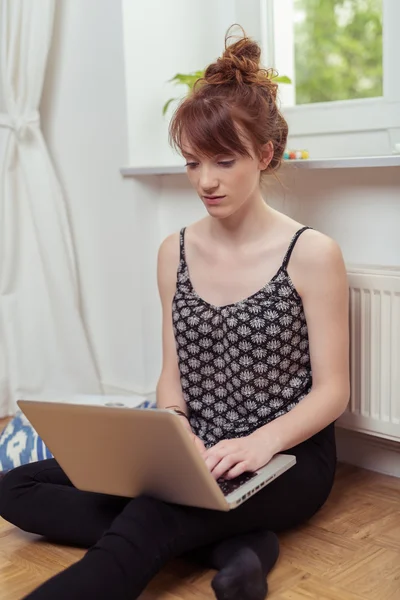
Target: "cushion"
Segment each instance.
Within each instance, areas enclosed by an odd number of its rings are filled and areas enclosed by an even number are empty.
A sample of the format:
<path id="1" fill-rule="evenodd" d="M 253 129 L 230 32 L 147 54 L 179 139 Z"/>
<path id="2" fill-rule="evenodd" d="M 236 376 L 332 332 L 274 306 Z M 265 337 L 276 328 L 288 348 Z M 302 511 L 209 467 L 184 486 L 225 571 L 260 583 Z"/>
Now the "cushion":
<path id="1" fill-rule="evenodd" d="M 9 470 L 18 466 L 45 459 L 52 458 L 52 454 L 27 419 L 20 410 L 13 419 L 8 424 L 0 436 L 0 472 Z M 155 402 L 147 400 L 140 404 L 140 408 L 155 408 Z"/>
<path id="2" fill-rule="evenodd" d="M 7 471 L 15 467 L 32 462 L 53 457 L 42 440 L 21 411 L 19 411 L 13 419 L 8 424 L 0 436 L 0 471 Z"/>

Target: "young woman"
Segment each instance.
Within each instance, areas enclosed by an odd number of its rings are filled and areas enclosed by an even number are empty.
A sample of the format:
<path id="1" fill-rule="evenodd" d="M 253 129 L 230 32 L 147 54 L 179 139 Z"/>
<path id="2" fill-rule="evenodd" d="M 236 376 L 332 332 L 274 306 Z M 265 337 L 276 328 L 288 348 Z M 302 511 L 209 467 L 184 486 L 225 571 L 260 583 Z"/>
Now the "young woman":
<path id="1" fill-rule="evenodd" d="M 276 533 L 308 520 L 327 500 L 334 478 L 336 459 L 333 421 L 345 410 L 349 395 L 348 336 L 348 285 L 341 252 L 334 241 L 272 209 L 264 202 L 260 189 L 261 180 L 280 167 L 287 136 L 287 126 L 276 105 L 276 85 L 259 65 L 260 49 L 256 43 L 245 37 L 227 47 L 222 57 L 209 66 L 193 94 L 182 102 L 171 123 L 171 139 L 186 158 L 188 177 L 209 215 L 166 239 L 160 248 L 158 276 L 163 312 L 163 365 L 157 391 L 158 407 L 174 406 L 215 478 L 232 478 L 265 465 L 277 453 L 288 452 L 297 456 L 297 464 L 235 510 L 225 513 L 170 504 L 146 497 L 123 499 L 77 491 L 54 460 L 23 466 L 6 474 L 0 489 L 0 515 L 22 528 L 59 542 L 91 547 L 84 558 L 28 595 L 30 600 L 129 599 L 137 598 L 153 576 L 172 557 L 187 554 L 219 570 L 212 583 L 217 599 L 260 600 L 267 595 L 265 578 L 279 554 Z"/>

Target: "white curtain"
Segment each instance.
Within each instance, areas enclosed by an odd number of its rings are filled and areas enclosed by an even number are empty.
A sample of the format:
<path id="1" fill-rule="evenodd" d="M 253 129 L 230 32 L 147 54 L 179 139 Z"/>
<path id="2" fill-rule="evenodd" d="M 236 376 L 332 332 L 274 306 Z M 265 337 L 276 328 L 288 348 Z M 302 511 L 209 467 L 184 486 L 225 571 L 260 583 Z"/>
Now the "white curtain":
<path id="1" fill-rule="evenodd" d="M 55 0 L 0 0 L 0 417 L 16 412 L 16 399 L 22 396 L 101 392 L 98 374 L 81 313 L 74 250 L 63 195 L 52 165 L 40 127 L 39 106 L 52 32 Z"/>

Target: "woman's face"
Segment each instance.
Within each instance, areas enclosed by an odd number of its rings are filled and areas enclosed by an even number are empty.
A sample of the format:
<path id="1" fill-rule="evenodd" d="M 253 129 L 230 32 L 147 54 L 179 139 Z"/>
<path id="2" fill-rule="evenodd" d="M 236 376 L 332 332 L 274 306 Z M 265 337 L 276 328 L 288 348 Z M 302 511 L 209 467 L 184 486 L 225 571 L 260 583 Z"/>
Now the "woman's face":
<path id="1" fill-rule="evenodd" d="M 226 218 L 237 212 L 243 205 L 260 198 L 260 172 L 267 167 L 273 156 L 273 148 L 271 143 L 266 144 L 261 157 L 257 158 L 253 150 L 249 147 L 250 157 L 237 155 L 233 153 L 216 156 L 211 158 L 198 155 L 187 142 L 183 144 L 182 154 L 186 160 L 187 174 L 190 181 L 211 216 L 218 218 Z"/>

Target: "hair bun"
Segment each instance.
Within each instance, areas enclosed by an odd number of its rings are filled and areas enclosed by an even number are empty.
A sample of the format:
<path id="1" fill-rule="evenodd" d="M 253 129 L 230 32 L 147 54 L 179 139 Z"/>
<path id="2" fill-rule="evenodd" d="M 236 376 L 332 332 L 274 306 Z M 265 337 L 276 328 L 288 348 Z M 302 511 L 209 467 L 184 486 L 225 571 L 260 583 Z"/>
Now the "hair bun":
<path id="1" fill-rule="evenodd" d="M 207 67 L 203 76 L 195 82 L 192 92 L 185 97 L 179 105 L 172 118 L 169 129 L 169 137 L 171 145 L 183 154 L 192 148 L 200 156 L 214 157 L 235 154 L 249 157 L 260 156 L 266 144 L 272 144 L 273 156 L 266 169 L 260 174 L 260 178 L 280 166 L 287 141 L 288 125 L 280 112 L 276 98 L 278 84 L 274 81 L 275 71 L 271 69 L 267 70 L 260 67 L 261 48 L 256 42 L 248 38 L 242 29 L 243 35 L 232 44 L 228 45 L 230 28 L 225 38 L 225 51 L 219 59 Z"/>
<path id="2" fill-rule="evenodd" d="M 266 70 L 260 67 L 261 51 L 259 44 L 247 37 L 243 29 L 239 26 L 242 31 L 243 35 L 238 41 L 228 45 L 229 40 L 233 37 L 229 32 L 233 26 L 227 32 L 225 40 L 225 50 L 222 56 L 215 62 L 209 65 L 205 71 L 204 75 L 203 82 L 211 85 L 232 84 L 241 85 L 245 84 L 249 85 L 253 84 L 267 89 L 274 99 L 276 98 L 277 88 L 277 84 L 271 81 L 272 70 Z"/>

